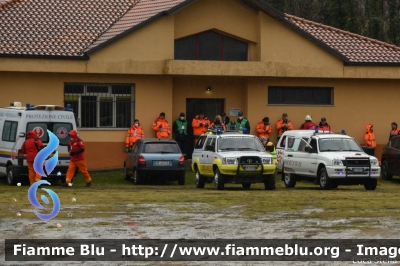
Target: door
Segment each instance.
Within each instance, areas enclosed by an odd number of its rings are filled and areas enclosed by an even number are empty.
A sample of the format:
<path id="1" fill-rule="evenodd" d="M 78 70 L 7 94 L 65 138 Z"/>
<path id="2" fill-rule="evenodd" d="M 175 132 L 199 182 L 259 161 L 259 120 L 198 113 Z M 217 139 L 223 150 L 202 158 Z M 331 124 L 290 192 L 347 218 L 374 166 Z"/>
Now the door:
<path id="1" fill-rule="evenodd" d="M 203 111 L 206 117 L 212 122 L 213 122 L 216 115 L 220 115 L 224 112 L 226 112 L 225 108 L 224 99 L 208 99 L 190 98 L 186 98 L 186 117 L 188 124 L 188 131 L 187 158 L 191 160 L 194 147 L 193 146 L 194 142 L 193 141 L 193 129 L 191 125 L 192 123 L 192 119 L 201 111 Z"/>
<path id="2" fill-rule="evenodd" d="M 302 140 L 303 139 L 290 136 L 288 136 L 286 141 L 287 143 L 285 153 L 285 158 L 284 162 L 285 172 L 298 174 L 302 174 L 303 171 L 301 157 L 299 153 L 300 145 Z"/>

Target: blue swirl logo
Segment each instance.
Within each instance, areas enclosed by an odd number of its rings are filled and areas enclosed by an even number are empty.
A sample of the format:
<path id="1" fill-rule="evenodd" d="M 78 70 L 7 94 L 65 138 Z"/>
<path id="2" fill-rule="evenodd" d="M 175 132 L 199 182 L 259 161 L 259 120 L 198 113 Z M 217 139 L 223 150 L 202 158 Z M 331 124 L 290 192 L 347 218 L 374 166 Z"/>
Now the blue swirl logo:
<path id="1" fill-rule="evenodd" d="M 48 145 L 37 154 L 34 161 L 34 168 L 35 172 L 45 177 L 51 174 L 57 164 L 58 160 L 58 152 L 56 151 L 54 155 L 47 160 L 46 160 L 57 148 L 59 144 L 59 140 L 51 131 L 47 130 L 49 137 L 49 141 Z M 55 217 L 59 213 L 60 209 L 60 201 L 57 194 L 53 191 L 49 189 L 43 188 L 50 196 L 53 202 L 53 211 L 49 214 L 42 214 L 36 211 L 34 212 L 40 219 L 45 220 L 49 220 Z M 28 198 L 32 205 L 39 209 L 43 209 L 44 208 L 38 201 L 36 197 L 36 193 L 39 186 L 43 184 L 51 185 L 48 181 L 43 180 L 36 182 L 29 188 L 28 193 Z M 49 200 L 45 195 L 41 195 L 41 199 L 47 204 L 49 204 Z M 46 173 L 44 172 L 43 165 L 45 166 Z"/>
<path id="2" fill-rule="evenodd" d="M 44 173 L 43 166 L 44 163 L 47 157 L 55 150 L 56 150 L 59 144 L 59 140 L 51 131 L 47 130 L 50 139 L 48 145 L 37 154 L 34 161 L 34 168 L 35 172 L 39 174 L 44 177 L 45 177 L 51 173 L 54 169 L 57 164 L 58 160 L 58 151 L 56 151 L 54 155 L 46 161 L 45 165 L 46 173 Z"/>
<path id="3" fill-rule="evenodd" d="M 45 220 L 49 220 L 53 218 L 59 213 L 60 209 L 60 201 L 57 194 L 53 191 L 49 189 L 43 188 L 42 189 L 44 190 L 49 194 L 53 202 L 53 209 L 51 213 L 49 214 L 42 214 L 36 211 L 34 212 L 40 219 Z M 51 185 L 48 181 L 42 180 L 36 182 L 29 188 L 28 193 L 28 198 L 32 205 L 36 207 L 37 208 L 42 209 L 44 208 L 38 201 L 36 197 L 36 192 L 39 186 L 43 184 Z M 49 200 L 48 199 L 45 195 L 41 195 L 41 199 L 47 204 L 49 204 Z"/>

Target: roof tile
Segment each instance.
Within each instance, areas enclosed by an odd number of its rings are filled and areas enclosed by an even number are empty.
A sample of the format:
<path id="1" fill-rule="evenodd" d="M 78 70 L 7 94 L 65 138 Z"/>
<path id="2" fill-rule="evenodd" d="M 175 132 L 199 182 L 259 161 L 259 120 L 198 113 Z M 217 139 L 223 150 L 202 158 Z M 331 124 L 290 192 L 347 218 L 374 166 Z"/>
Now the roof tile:
<path id="1" fill-rule="evenodd" d="M 170 9 L 187 0 L 66 0 L 0 0 L 0 54 L 21 55 L 42 55 L 83 56 L 87 51 L 112 39 L 157 14 Z"/>
<path id="2" fill-rule="evenodd" d="M 348 59 L 350 63 L 400 63 L 400 47 L 377 40 L 332 27 L 307 20 L 289 14 L 285 14 L 285 19 L 320 41 L 344 56 Z"/>

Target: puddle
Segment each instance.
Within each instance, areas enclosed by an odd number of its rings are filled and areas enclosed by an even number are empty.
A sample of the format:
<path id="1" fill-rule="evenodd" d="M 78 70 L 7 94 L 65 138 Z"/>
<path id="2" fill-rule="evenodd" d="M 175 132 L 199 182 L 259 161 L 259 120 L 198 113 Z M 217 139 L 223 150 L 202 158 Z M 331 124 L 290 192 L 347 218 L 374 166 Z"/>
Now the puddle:
<path id="1" fill-rule="evenodd" d="M 104 239 L 220 239 L 304 239 L 387 238 L 398 239 L 400 235 L 400 228 L 393 226 L 397 221 L 389 217 L 377 220 L 377 218 L 355 218 L 330 220 L 310 219 L 305 219 L 304 215 L 313 212 L 323 212 L 323 209 L 309 209 L 298 212 L 265 213 L 252 219 L 242 215 L 242 206 L 237 206 L 223 210 L 217 210 L 210 205 L 202 203 L 183 203 L 171 205 L 147 204 L 134 204 L 141 211 L 133 212 L 109 212 L 107 217 L 96 218 L 62 217 L 57 217 L 50 221 L 42 222 L 37 219 L 22 219 L 16 223 L 14 219 L 2 219 L 0 226 L 0 233 L 1 239 Z M 85 265 L 132 265 L 132 262 L 86 262 Z M 144 262 L 139 265 L 188 265 L 188 262 Z M 12 262 L 4 262 L 4 241 L 0 241 L 0 261 L 2 265 L 16 265 Z M 264 265 L 267 263 L 223 262 L 217 265 Z M 298 265 L 336 265 L 331 262 L 303 262 Z M 18 262 L 19 265 L 66 265 L 61 263 L 22 263 Z M 190 265 L 216 265 L 211 262 L 190 262 Z M 72 262 L 67 265 L 82 265 L 82 262 Z M 90 205 L 79 205 L 83 209 L 89 209 Z M 272 265 L 286 265 L 286 263 L 273 262 Z M 334 227 L 340 225 L 340 230 Z M 336 264 L 343 265 L 343 262 Z M 58 223 L 62 227 L 57 227 Z"/>

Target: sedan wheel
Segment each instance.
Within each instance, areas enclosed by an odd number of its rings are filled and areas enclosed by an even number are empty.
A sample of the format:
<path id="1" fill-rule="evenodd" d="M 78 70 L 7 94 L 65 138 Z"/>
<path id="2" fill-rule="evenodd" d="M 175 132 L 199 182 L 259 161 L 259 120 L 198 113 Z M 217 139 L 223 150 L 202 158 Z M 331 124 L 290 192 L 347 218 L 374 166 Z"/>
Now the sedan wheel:
<path id="1" fill-rule="evenodd" d="M 129 175 L 127 169 L 125 165 L 124 166 L 124 176 L 125 180 L 130 180 L 131 179 L 131 175 Z"/>
<path id="2" fill-rule="evenodd" d="M 142 180 L 143 182 L 142 178 L 138 172 L 137 169 L 135 169 L 133 179 L 134 184 L 137 185 L 142 184 Z"/>

